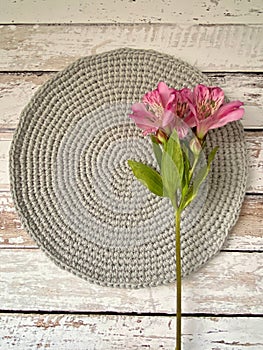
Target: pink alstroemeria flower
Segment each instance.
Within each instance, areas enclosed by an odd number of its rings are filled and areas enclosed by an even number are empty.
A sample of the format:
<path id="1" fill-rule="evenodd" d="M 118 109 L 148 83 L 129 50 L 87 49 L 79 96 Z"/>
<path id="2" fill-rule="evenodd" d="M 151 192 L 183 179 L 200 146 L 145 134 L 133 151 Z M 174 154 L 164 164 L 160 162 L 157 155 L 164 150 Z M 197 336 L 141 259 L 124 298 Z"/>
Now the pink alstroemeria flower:
<path id="1" fill-rule="evenodd" d="M 229 103 L 224 103 L 224 94 L 223 90 L 218 87 L 208 87 L 204 85 L 200 84 L 194 88 L 193 95 L 193 102 L 189 101 L 189 106 L 192 112 L 187 118 L 186 116 L 185 122 L 191 127 L 197 126 L 197 130 L 196 134 L 199 139 L 203 139 L 209 130 L 221 127 L 225 125 L 230 122 L 238 120 L 242 118 L 244 113 L 244 109 L 240 107 L 244 104 L 239 101 L 233 101 Z"/>
<path id="2" fill-rule="evenodd" d="M 193 100 L 193 95 L 192 91 L 188 88 L 184 88 L 180 90 L 175 90 L 175 99 L 172 107 L 177 117 L 181 118 L 179 119 L 183 119 L 187 118 L 190 113 L 191 113 L 189 105 L 189 101 L 191 104 Z"/>
<path id="3" fill-rule="evenodd" d="M 178 90 L 168 87 L 164 82 L 160 82 L 155 90 L 146 93 L 142 99 L 142 103 L 136 103 L 131 106 L 133 113 L 128 116 L 135 121 L 137 126 L 143 130 L 143 135 L 151 134 L 159 135 L 162 140 L 169 137 L 173 130 L 176 129 L 180 138 L 184 138 L 188 132 L 188 126 L 184 123 L 180 122 L 180 118 L 182 120 L 191 113 L 188 102 L 193 100 L 191 89 L 185 88 Z"/>
<path id="4" fill-rule="evenodd" d="M 142 103 L 136 103 L 131 106 L 133 113 L 128 116 L 133 119 L 138 127 L 142 129 L 144 135 L 155 133 L 160 129 L 169 134 L 171 133 L 174 116 L 172 110 L 173 102 L 175 98 L 174 89 L 168 87 L 164 82 L 160 82 L 155 90 L 148 92 L 144 95 L 142 99 Z"/>

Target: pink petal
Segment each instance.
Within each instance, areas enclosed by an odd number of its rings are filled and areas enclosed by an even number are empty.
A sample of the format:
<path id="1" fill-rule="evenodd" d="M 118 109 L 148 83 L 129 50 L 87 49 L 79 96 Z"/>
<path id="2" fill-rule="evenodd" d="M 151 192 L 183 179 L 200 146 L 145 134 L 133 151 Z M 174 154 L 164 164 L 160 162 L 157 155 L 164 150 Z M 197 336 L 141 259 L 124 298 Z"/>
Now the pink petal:
<path id="1" fill-rule="evenodd" d="M 175 120 L 175 127 L 174 127 L 176 130 L 178 134 L 178 137 L 181 139 L 185 138 L 187 136 L 189 129 L 188 125 L 183 121 L 182 120 L 181 118 L 176 117 Z"/>
<path id="2" fill-rule="evenodd" d="M 244 110 L 243 108 L 239 108 L 231 111 L 227 113 L 223 113 L 223 114 L 216 113 L 212 116 L 198 122 L 197 127 L 197 135 L 199 138 L 203 138 L 204 136 L 208 131 L 209 130 L 218 128 L 223 126 L 231 122 L 238 120 L 242 118 L 244 114 Z M 220 109 L 224 107 L 224 106 L 220 108 Z"/>
<path id="3" fill-rule="evenodd" d="M 206 119 L 204 119 L 202 120 L 197 122 L 197 125 L 196 134 L 199 139 L 205 138 L 204 137 L 208 131 L 209 129 L 209 121 L 210 117 Z"/>
<path id="4" fill-rule="evenodd" d="M 196 103 L 200 103 L 201 101 L 208 100 L 210 95 L 208 87 L 202 84 L 198 84 L 194 89 L 194 98 L 196 102 Z"/>
<path id="5" fill-rule="evenodd" d="M 192 103 L 193 101 L 193 94 L 191 90 L 192 89 L 186 88 L 182 88 L 184 89 L 179 90 L 181 96 L 182 102 L 188 102 L 188 101 Z"/>
<path id="6" fill-rule="evenodd" d="M 159 127 L 157 126 L 152 125 L 139 121 L 135 121 L 137 127 L 138 127 L 143 130 L 143 134 L 146 135 L 150 133 L 153 133 L 157 131 Z"/>
<path id="7" fill-rule="evenodd" d="M 155 131 L 157 130 L 159 126 L 159 122 L 155 115 L 148 111 L 143 103 L 135 103 L 137 104 L 133 104 L 131 108 L 132 108 L 133 114 L 129 114 L 129 117 L 134 120 L 137 126 L 148 133 L 152 132 L 153 131 L 149 131 L 153 129 Z"/>
<path id="8" fill-rule="evenodd" d="M 161 97 L 163 107 L 165 108 L 167 105 L 169 101 L 171 95 L 174 89 L 169 88 L 166 83 L 161 81 L 161 82 L 158 83 L 157 89 Z"/>
<path id="9" fill-rule="evenodd" d="M 208 121 L 209 129 L 213 129 L 224 126 L 225 125 L 230 122 L 237 121 L 235 120 L 239 120 L 243 117 L 244 113 L 244 109 L 243 108 L 239 108 L 239 109 L 234 110 L 226 114 L 219 119 L 220 118 L 215 118 L 213 115 Z"/>
<path id="10" fill-rule="evenodd" d="M 239 108 L 239 107 L 243 105 L 243 103 L 242 102 L 237 100 L 238 101 L 233 101 L 229 103 L 227 103 L 220 107 L 218 111 L 213 115 L 213 117 L 219 119 L 223 117 L 230 112 L 234 110 Z"/>
<path id="11" fill-rule="evenodd" d="M 155 120 L 157 120 L 156 119 L 155 115 L 150 112 L 146 109 L 146 106 L 142 103 L 136 103 L 132 105 L 131 108 L 133 112 L 133 114 L 130 114 L 131 119 L 132 118 L 134 117 L 139 118 L 143 118 L 141 119 L 148 117 L 148 119 Z"/>
<path id="12" fill-rule="evenodd" d="M 143 131 L 143 135 L 146 136 L 146 135 L 156 133 L 156 131 L 159 129 L 157 128 L 148 128 Z M 143 129 L 142 127 L 141 129 Z"/>
<path id="13" fill-rule="evenodd" d="M 132 119 L 133 119 L 136 124 L 137 125 L 142 124 L 148 126 L 156 126 L 156 120 L 150 119 L 146 116 L 147 117 L 143 117 L 132 114 L 131 114 L 128 116 Z"/>
<path id="14" fill-rule="evenodd" d="M 166 110 L 163 115 L 162 122 L 162 127 L 164 128 L 171 125 L 172 124 L 173 124 L 175 116 L 173 112 L 172 114 L 172 111 L 168 110 Z"/>
<path id="15" fill-rule="evenodd" d="M 211 87 L 210 90 L 210 96 L 211 100 L 216 101 L 218 106 L 221 106 L 223 104 L 224 100 L 224 93 L 222 89 L 218 87 Z"/>
<path id="16" fill-rule="evenodd" d="M 174 113 L 175 112 L 176 104 L 176 96 L 174 92 L 170 95 L 170 96 L 166 106 L 165 109 L 170 111 Z"/>
<path id="17" fill-rule="evenodd" d="M 193 103 L 192 104 L 189 100 L 188 103 L 191 114 L 192 112 L 192 116 L 193 114 L 197 120 L 197 113 L 196 108 Z"/>
<path id="18" fill-rule="evenodd" d="M 193 113 L 190 113 L 189 115 L 184 118 L 184 122 L 191 128 L 195 127 L 197 123 L 196 124 L 196 119 Z"/>
<path id="19" fill-rule="evenodd" d="M 157 89 L 148 92 L 143 96 L 142 101 L 145 104 L 147 104 L 151 106 L 156 104 L 162 106 L 163 106 L 161 97 Z"/>

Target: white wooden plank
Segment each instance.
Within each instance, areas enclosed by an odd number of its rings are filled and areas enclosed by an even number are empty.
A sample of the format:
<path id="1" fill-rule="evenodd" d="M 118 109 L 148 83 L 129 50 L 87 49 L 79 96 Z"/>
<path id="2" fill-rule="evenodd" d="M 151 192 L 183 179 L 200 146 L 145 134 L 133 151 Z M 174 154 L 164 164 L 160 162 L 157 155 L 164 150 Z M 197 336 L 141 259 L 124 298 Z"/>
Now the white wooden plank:
<path id="1" fill-rule="evenodd" d="M 247 133 L 246 138 L 247 149 L 248 155 L 248 164 L 249 170 L 248 169 L 247 191 L 249 193 L 255 193 L 253 192 L 263 193 L 263 137 L 260 132 L 256 133 Z"/>
<path id="2" fill-rule="evenodd" d="M 2 342 L 2 349 L 7 349 L 15 347 L 16 350 L 33 349 L 31 350 L 46 349 L 55 350 L 59 349 L 68 350 L 85 350 L 89 349 L 104 350 L 121 350 L 125 349 L 134 350 L 143 348 L 156 349 L 172 349 L 175 345 L 175 336 L 176 318 L 171 316 L 157 316 L 153 317 L 145 316 L 103 315 L 65 315 L 61 314 L 55 315 L 49 314 L 45 315 L 33 314 L 0 314 L 0 338 Z M 191 350 L 203 349 L 208 350 L 223 350 L 247 348 L 251 350 L 258 350 L 263 348 L 262 318 L 258 317 L 252 318 L 246 317 L 242 318 L 234 317 L 226 318 L 222 317 L 183 317 L 182 326 L 182 345 L 184 349 Z"/>
<path id="3" fill-rule="evenodd" d="M 246 137 L 248 153 L 249 161 L 249 172 L 247 186 L 247 193 L 263 193 L 263 136 L 262 132 L 246 132 Z M 12 133 L 0 133 L 0 190 L 8 190 L 10 181 L 9 180 L 9 168 L 8 163 L 9 151 L 11 143 L 12 137 Z"/>
<path id="4" fill-rule="evenodd" d="M 176 56 L 194 65 L 203 71 L 239 71 L 262 72 L 263 63 L 263 25 L 191 25 L 187 24 L 171 25 L 160 25 L 141 24 L 137 25 L 87 25 L 62 26 L 32 25 L 28 26 L 22 25 L 0 26 L 0 71 L 60 70 L 81 56 L 104 52 L 113 49 L 124 47 L 147 49 L 152 49 Z"/>
<path id="5" fill-rule="evenodd" d="M 15 128 L 17 124 L 20 114 L 22 110 L 39 87 L 50 78 L 55 74 L 43 74 L 39 75 L 33 74 L 22 74 L 18 75 L 8 74 L 0 74 L 0 129 L 11 128 Z"/>
<path id="6" fill-rule="evenodd" d="M 83 312 L 102 311 L 133 312 L 157 312 L 174 313 L 176 308 L 175 297 L 175 285 L 162 286 L 135 290 L 103 287 L 92 284 L 58 267 L 40 250 L 20 249 L 0 249 L 0 284 L 1 306 L 2 310 L 50 310 Z M 183 313 L 258 314 L 263 314 L 263 254 L 257 253 L 221 252 L 198 271 L 183 280 Z"/>
<path id="7" fill-rule="evenodd" d="M 239 219 L 234 228 L 232 229 L 224 246 L 223 250 L 254 251 L 263 251 L 263 219 L 262 215 L 263 207 L 263 196 L 254 195 L 247 195 L 243 203 Z M 16 213 L 10 192 L 0 192 L 0 249 L 13 248 L 37 248 L 36 243 L 32 240 L 27 232 L 23 229 L 17 213 Z"/>
<path id="8" fill-rule="evenodd" d="M 244 127 L 249 128 L 263 129 L 263 74 L 246 74 L 242 73 L 236 74 L 226 73 L 210 74 L 208 75 L 214 84 L 223 88 L 227 96 L 232 100 L 241 100 L 245 105 L 246 113 L 243 121 Z M 22 110 L 39 87 L 56 73 L 42 74 L 38 75 L 30 73 L 25 74 L 0 74 L 0 129 L 11 129 L 17 126 L 19 116 Z"/>
<path id="9" fill-rule="evenodd" d="M 208 75 L 212 81 L 214 85 L 221 87 L 230 100 L 240 100 L 245 104 L 245 108 L 246 112 L 244 117 L 242 121 L 245 128 L 254 128 L 256 129 L 263 128 L 263 74 L 246 74 L 242 73 L 234 74 L 229 73 L 221 74 L 223 73 L 214 74 L 208 73 Z"/>
<path id="10" fill-rule="evenodd" d="M 4 139 L 0 139 L 0 184 L 3 183 L 3 187 L 2 188 L 8 188 L 9 186 L 9 151 L 11 143 L 11 141 L 9 140 Z M 0 187 L 1 188 L 1 184 Z"/>
<path id="11" fill-rule="evenodd" d="M 241 1 L 229 0 L 205 0 L 201 3 L 197 0 L 183 1 L 185 0 L 169 1 L 148 0 L 140 1 L 102 0 L 98 1 L 64 0 L 48 0 L 40 1 L 28 0 L 25 2 L 22 0 L 14 1 L 2 1 L 0 8 L 1 17 L 0 20 L 3 23 L 106 23 L 116 23 L 120 22 L 131 23 L 137 22 L 152 23 L 173 23 L 195 21 L 198 23 L 262 23 L 263 19 L 262 12 L 262 4 L 261 0 L 245 0 Z"/>
<path id="12" fill-rule="evenodd" d="M 244 201 L 242 207 L 239 219 L 237 223 L 230 233 L 223 248 L 225 250 L 235 250 L 233 249 L 251 251 L 255 250 L 259 251 L 263 251 L 263 215 L 262 217 L 263 209 L 263 198 L 260 196 L 246 196 Z"/>

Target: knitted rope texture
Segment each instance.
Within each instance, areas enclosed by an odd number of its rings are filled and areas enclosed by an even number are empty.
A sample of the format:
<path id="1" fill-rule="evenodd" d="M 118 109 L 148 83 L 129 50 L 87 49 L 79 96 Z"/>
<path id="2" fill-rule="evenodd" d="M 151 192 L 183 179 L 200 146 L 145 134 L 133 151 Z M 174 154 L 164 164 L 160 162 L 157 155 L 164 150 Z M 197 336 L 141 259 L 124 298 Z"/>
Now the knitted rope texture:
<path id="1" fill-rule="evenodd" d="M 60 266 L 89 281 L 108 286 L 134 288 L 159 285 L 174 282 L 176 267 L 173 210 L 169 200 L 152 195 L 134 177 L 127 164 L 129 158 L 156 166 L 149 138 L 141 136 L 141 132 L 127 116 L 132 103 L 139 101 L 146 91 L 154 89 L 160 80 L 175 88 L 192 87 L 199 83 L 209 84 L 207 77 L 191 66 L 171 56 L 148 50 L 120 49 L 80 59 L 42 86 L 34 96 L 22 113 L 12 144 L 10 154 L 10 171 L 12 195 L 24 226 L 43 250 Z M 204 201 L 199 201 L 182 216 L 182 272 L 184 276 L 197 269 L 220 250 L 228 233 L 237 220 L 245 192 L 247 172 L 246 152 L 242 124 L 235 122 L 209 133 L 207 141 L 209 151 L 217 145 L 221 146 L 207 182 L 208 190 Z"/>

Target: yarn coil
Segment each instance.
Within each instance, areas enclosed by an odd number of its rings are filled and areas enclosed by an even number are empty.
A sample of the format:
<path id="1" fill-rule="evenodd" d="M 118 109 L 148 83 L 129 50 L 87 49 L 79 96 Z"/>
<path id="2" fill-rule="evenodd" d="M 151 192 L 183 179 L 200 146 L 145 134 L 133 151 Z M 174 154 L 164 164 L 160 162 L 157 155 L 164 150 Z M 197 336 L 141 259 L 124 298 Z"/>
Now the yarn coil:
<path id="1" fill-rule="evenodd" d="M 91 282 L 108 286 L 134 288 L 159 285 L 174 282 L 176 278 L 175 241 L 173 209 L 168 199 L 154 196 L 136 180 L 126 162 L 129 158 L 156 166 L 149 138 L 142 136 L 141 132 L 128 117 L 131 104 L 139 101 L 146 92 L 155 88 L 160 80 L 175 88 L 192 87 L 199 83 L 212 84 L 205 75 L 190 65 L 169 55 L 150 50 L 138 50 L 125 48 L 81 58 L 46 82 L 36 93 L 23 111 L 10 149 L 10 167 L 11 189 L 15 205 L 24 226 L 38 244 L 57 265 Z M 220 146 L 209 176 L 207 197 L 199 209 L 198 204 L 183 215 L 181 231 L 182 261 L 182 273 L 184 277 L 199 268 L 221 249 L 229 232 L 237 221 L 245 192 L 247 173 L 247 162 L 243 128 L 240 122 L 233 122 L 219 129 L 209 132 L 207 140 L 208 151 L 216 146 Z"/>

